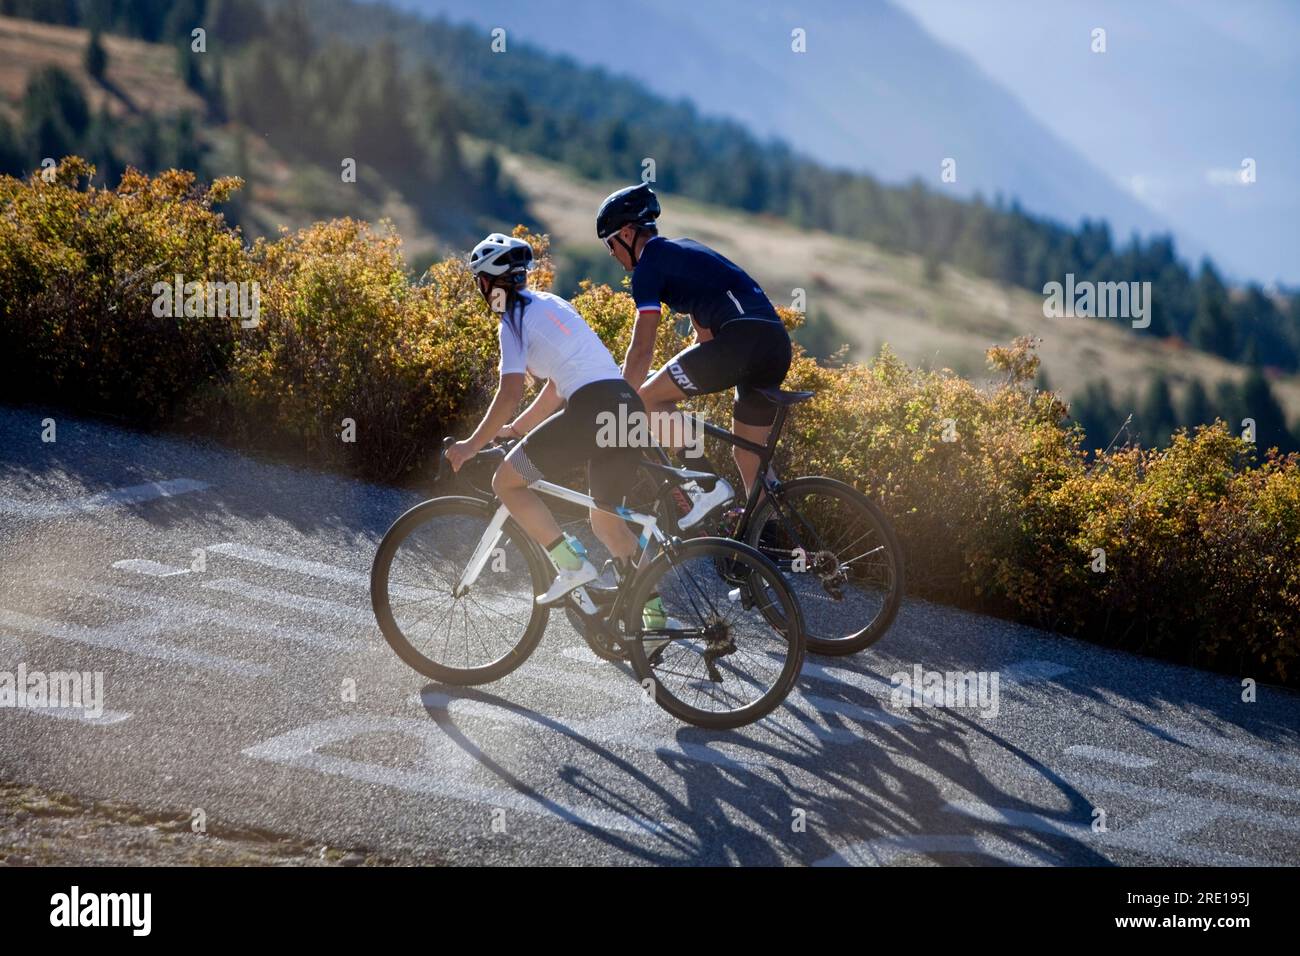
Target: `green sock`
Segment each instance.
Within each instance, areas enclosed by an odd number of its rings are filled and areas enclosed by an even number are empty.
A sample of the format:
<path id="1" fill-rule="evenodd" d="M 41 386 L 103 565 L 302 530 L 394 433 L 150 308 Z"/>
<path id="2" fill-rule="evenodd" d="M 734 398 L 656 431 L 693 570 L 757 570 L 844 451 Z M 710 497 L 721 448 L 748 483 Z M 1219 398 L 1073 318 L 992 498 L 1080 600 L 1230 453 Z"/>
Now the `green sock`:
<path id="1" fill-rule="evenodd" d="M 657 595 L 646 602 L 643 608 L 643 627 L 650 629 L 656 629 L 663 628 L 667 621 L 667 615 L 661 597 Z"/>
<path id="2" fill-rule="evenodd" d="M 548 554 L 556 568 L 562 571 L 570 571 L 580 569 L 583 565 L 583 559 L 577 553 L 567 539 L 563 539 L 548 550 Z"/>

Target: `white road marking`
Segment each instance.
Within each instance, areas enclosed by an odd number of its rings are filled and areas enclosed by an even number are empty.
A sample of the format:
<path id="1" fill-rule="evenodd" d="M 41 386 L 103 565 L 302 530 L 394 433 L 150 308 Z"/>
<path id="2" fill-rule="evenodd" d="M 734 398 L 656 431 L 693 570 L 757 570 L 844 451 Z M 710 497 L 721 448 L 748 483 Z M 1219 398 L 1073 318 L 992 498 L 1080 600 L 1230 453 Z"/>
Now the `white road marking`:
<path id="1" fill-rule="evenodd" d="M 421 704 L 427 708 L 443 711 L 453 718 L 485 719 L 493 723 L 549 730 L 580 742 L 591 743 L 607 749 L 616 746 L 657 754 L 683 757 L 694 761 L 735 768 L 762 768 L 768 763 L 763 758 L 745 759 L 737 758 L 709 746 L 676 739 L 666 740 L 645 726 L 646 708 L 654 705 L 635 703 L 618 712 L 580 721 L 568 722 L 548 716 L 534 716 L 524 708 L 503 707 L 492 702 L 452 696 L 441 692 L 428 691 L 421 694 Z"/>
<path id="2" fill-rule="evenodd" d="M 369 573 L 342 568 L 326 563 L 297 558 L 259 547 L 235 543 L 220 543 L 207 547 L 206 551 L 280 570 L 288 571 L 337 583 L 369 589 L 370 579 Z"/>
<path id="3" fill-rule="evenodd" d="M 889 700 L 894 686 L 888 678 L 861 671 L 846 665 L 825 664 L 806 657 L 799 679 L 817 680 L 854 687 L 878 699 Z"/>
<path id="4" fill-rule="evenodd" d="M 8 633 L 0 632 L 0 663 L 6 663 L 13 662 L 15 665 L 26 657 L 26 644 L 16 636 Z"/>
<path id="5" fill-rule="evenodd" d="M 1251 761 L 1291 769 L 1300 769 L 1300 755 L 1283 753 L 1236 737 L 1200 731 L 1189 731 L 1167 728 L 1156 728 L 1155 735 L 1159 739 L 1171 740 L 1184 745 L 1197 752 L 1226 754 L 1243 761 Z M 1297 746 L 1293 740 L 1290 745 Z"/>
<path id="6" fill-rule="evenodd" d="M 535 792 L 530 793 L 499 786 L 487 786 L 459 778 L 482 766 L 478 760 L 427 719 L 352 716 L 320 721 L 275 737 L 242 751 L 244 756 L 362 782 L 549 817 L 584 826 L 616 831 L 655 834 L 671 830 L 657 821 L 600 808 L 577 808 Z M 402 734 L 419 742 L 424 749 L 421 769 L 402 769 L 322 754 L 317 751 L 337 745 L 358 736 L 382 733 Z"/>
<path id="7" fill-rule="evenodd" d="M 206 551 L 276 569 L 363 589 L 369 592 L 371 574 L 326 563 L 298 558 L 263 548 L 235 543 L 222 543 L 208 547 Z M 433 590 L 390 584 L 390 596 L 415 601 L 422 601 L 439 592 Z M 531 608 L 531 601 L 520 598 L 518 603 Z"/>
<path id="8" fill-rule="evenodd" d="M 1062 773 L 1062 778 L 1088 796 L 1094 806 L 1107 807 L 1097 794 L 1112 794 L 1159 808 L 1130 822 L 1134 813 L 1109 807 L 1107 817 L 1109 831 L 1092 833 L 1090 823 L 1080 822 L 1079 842 L 1094 848 L 1117 848 L 1202 866 L 1263 866 L 1266 862 L 1192 842 L 1200 833 L 1228 828 L 1237 822 L 1246 822 L 1259 829 L 1270 829 L 1286 833 L 1300 833 L 1300 818 L 1201 797 L 1174 789 L 1141 785 L 1097 775 Z M 1039 814 L 1017 809 L 1004 809 L 972 801 L 954 801 L 948 808 L 987 822 L 1043 832 L 1058 832 L 1065 824 L 1047 814 Z"/>
<path id="9" fill-rule="evenodd" d="M 787 698 L 787 702 L 791 702 L 801 700 L 826 718 L 828 714 L 834 714 L 838 717 L 844 717 L 865 723 L 882 723 L 892 727 L 897 727 L 907 723 L 913 723 L 913 719 L 906 714 L 898 714 L 876 708 L 866 708 L 860 704 L 854 704 L 848 701 L 834 700 L 830 697 L 821 697 L 812 693 L 800 693 L 796 692 Z"/>
<path id="10" fill-rule="evenodd" d="M 287 640 L 317 648 L 343 651 L 354 650 L 363 645 L 363 641 L 277 623 L 239 610 L 216 607 L 197 601 L 178 600 L 111 585 L 89 586 L 82 582 L 55 582 L 56 587 L 115 601 L 125 606 L 143 608 L 158 612 L 158 618 L 172 628 L 189 627 L 195 624 L 213 624 L 231 629 L 236 632 L 256 634 L 279 641 Z"/>
<path id="11" fill-rule="evenodd" d="M 369 626 L 375 623 L 372 611 L 325 599 L 304 596 L 228 578 L 223 578 L 203 582 L 201 586 L 206 589 L 230 594 L 247 599 L 279 607 L 289 607 L 319 616 L 332 618 L 356 626 Z"/>
<path id="12" fill-rule="evenodd" d="M 26 519 L 56 518 L 75 514 L 92 512 L 104 508 L 138 504 L 161 498 L 170 497 L 204 490 L 211 486 L 205 482 L 182 478 L 148 483 L 115 489 L 90 495 L 44 502 L 26 501 L 0 496 L 0 514 Z"/>
<path id="13" fill-rule="evenodd" d="M 89 717 L 84 708 L 66 707 L 62 708 L 34 707 L 24 707 L 22 708 L 0 708 L 0 715 L 12 712 L 56 719 L 78 721 L 95 726 L 113 725 L 131 719 L 132 713 L 105 709 L 96 717 Z"/>
<path id="14" fill-rule="evenodd" d="M 1124 767 L 1141 769 L 1156 765 L 1157 761 L 1151 758 L 1121 751 L 1085 745 L 1075 745 L 1066 748 L 1064 752 L 1068 755 Z"/>
<path id="15" fill-rule="evenodd" d="M 206 589 L 227 593 L 279 607 L 290 607 L 321 616 L 329 617 L 356 625 L 361 625 L 374 622 L 371 611 L 329 600 L 303 596 L 230 578 L 219 578 L 212 580 L 203 580 L 200 586 Z M 130 559 L 112 563 L 114 568 L 152 577 L 167 577 L 194 573 L 189 569 L 180 569 L 147 559 Z"/>
<path id="16" fill-rule="evenodd" d="M 1262 780 L 1245 778 L 1238 775 L 1206 770 L 1198 770 L 1187 774 L 1187 778 L 1194 781 L 1212 783 L 1243 792 L 1274 799 L 1300 803 L 1300 788 L 1285 786 Z"/>
<path id="17" fill-rule="evenodd" d="M 76 624 L 56 622 L 0 608 L 0 625 L 50 638 L 174 663 L 178 663 L 240 676 L 264 676 L 273 672 L 269 667 L 218 655 L 195 651 L 175 645 L 156 642 L 149 639 L 171 626 L 167 622 L 152 616 L 100 627 L 88 627 Z"/>
<path id="18" fill-rule="evenodd" d="M 947 812 L 957 813 L 985 823 L 1008 826 L 1020 830 L 1028 830 L 1076 839 L 1081 839 L 1089 835 L 1091 827 L 1089 822 L 1063 820 L 1044 812 L 1035 812 L 1018 809 L 998 807 L 976 800 L 957 800 L 946 803 L 943 808 Z"/>
<path id="19" fill-rule="evenodd" d="M 166 577 L 189 574 L 191 570 L 178 568 L 148 559 L 126 559 L 112 563 L 113 568 L 152 577 Z"/>

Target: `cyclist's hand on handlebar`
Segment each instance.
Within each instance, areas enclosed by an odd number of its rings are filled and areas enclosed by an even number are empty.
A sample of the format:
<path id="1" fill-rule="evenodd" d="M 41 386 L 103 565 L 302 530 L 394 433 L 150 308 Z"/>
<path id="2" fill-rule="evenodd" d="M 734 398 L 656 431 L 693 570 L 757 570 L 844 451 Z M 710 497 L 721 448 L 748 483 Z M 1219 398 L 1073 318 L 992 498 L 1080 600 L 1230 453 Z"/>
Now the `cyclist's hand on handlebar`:
<path id="1" fill-rule="evenodd" d="M 453 444 L 446 450 L 445 455 L 447 461 L 451 466 L 454 472 L 458 472 L 465 462 L 476 455 L 478 450 L 466 441 L 460 441 Z"/>
<path id="2" fill-rule="evenodd" d="M 518 441 L 522 436 L 512 429 L 512 425 L 508 423 L 501 428 L 495 436 L 495 440 L 499 442 L 512 441 Z"/>

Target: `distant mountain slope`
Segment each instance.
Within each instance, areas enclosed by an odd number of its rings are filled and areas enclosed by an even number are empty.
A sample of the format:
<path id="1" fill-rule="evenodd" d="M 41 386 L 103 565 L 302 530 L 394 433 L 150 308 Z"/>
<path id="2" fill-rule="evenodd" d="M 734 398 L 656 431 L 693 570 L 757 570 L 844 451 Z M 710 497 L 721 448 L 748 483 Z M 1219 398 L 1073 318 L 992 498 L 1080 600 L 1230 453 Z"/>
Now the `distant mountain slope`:
<path id="1" fill-rule="evenodd" d="M 511 42 L 528 44 L 635 77 L 663 95 L 688 98 L 703 110 L 736 118 L 762 134 L 782 137 L 795 149 L 825 163 L 868 172 L 895 183 L 913 176 L 962 196 L 1002 194 L 1018 198 L 1028 210 L 1071 224 L 1084 217 L 1109 219 L 1116 235 L 1165 230 L 1165 223 L 1061 141 L 963 55 L 933 40 L 908 14 L 887 3 L 828 4 L 780 3 L 757 6 L 742 0 L 711 0 L 707 3 L 569 0 L 560 16 L 552 6 L 516 0 L 476 6 L 455 0 L 397 0 L 398 6 L 454 21 L 507 29 Z M 945 185 L 939 181 L 940 163 L 946 156 L 957 159 L 958 182 Z M 791 29 L 806 30 L 807 53 L 791 52 Z"/>
<path id="2" fill-rule="evenodd" d="M 919 256 L 891 254 L 869 243 L 797 228 L 761 217 L 674 197 L 666 208 L 662 221 L 666 234 L 691 236 L 715 246 L 752 272 L 775 302 L 789 304 L 795 287 L 805 290 L 808 314 L 831 325 L 822 332 L 832 344 L 849 343 L 854 358 L 864 359 L 886 343 L 910 363 L 950 368 L 976 381 L 988 375 L 983 353 L 989 347 L 1028 333 L 1042 338 L 1040 352 L 1049 384 L 1067 398 L 1078 398 L 1088 383 L 1106 379 L 1120 397 L 1136 386 L 1144 388 L 1154 374 L 1165 374 L 1178 397 L 1195 380 L 1211 392 L 1219 381 L 1242 382 L 1247 368 L 1167 340 L 1133 335 L 1121 325 L 1092 319 L 1045 319 L 1042 296 L 945 267 L 937 281 L 926 281 L 924 263 Z M 606 256 L 591 232 L 592 210 L 613 184 L 585 181 L 556 165 L 528 156 L 507 156 L 502 167 L 520 187 L 558 251 L 594 249 Z M 1293 422 L 1300 413 L 1300 375 L 1275 379 L 1273 389 Z"/>

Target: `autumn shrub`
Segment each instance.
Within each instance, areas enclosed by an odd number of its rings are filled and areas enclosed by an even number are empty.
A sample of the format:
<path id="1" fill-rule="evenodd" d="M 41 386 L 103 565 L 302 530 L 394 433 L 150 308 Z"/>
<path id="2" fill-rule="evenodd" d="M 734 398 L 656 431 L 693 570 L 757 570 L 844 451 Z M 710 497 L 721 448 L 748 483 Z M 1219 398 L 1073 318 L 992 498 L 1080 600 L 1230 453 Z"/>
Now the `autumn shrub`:
<path id="1" fill-rule="evenodd" d="M 239 320 L 155 313 L 154 283 L 172 284 L 179 273 L 187 281 L 247 281 L 249 264 L 240 238 L 212 208 L 240 185 L 238 180 L 221 178 L 205 189 L 197 186 L 193 173 L 170 171 L 151 178 L 130 170 L 115 190 L 85 188 L 94 167 L 72 157 L 53 169 L 48 181 L 38 174 L 24 180 L 0 176 L 0 389 L 11 401 L 57 400 L 66 407 L 117 415 L 148 424 L 169 420 L 195 386 L 227 367 Z"/>

